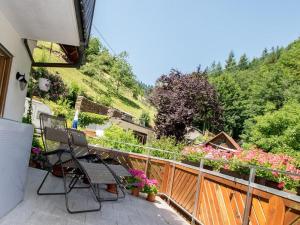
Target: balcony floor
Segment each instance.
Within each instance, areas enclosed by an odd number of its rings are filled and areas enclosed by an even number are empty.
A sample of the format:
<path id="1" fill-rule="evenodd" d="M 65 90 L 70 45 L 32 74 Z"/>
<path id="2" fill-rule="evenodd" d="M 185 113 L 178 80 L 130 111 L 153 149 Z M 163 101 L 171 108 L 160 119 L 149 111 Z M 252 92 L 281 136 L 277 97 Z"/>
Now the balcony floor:
<path id="1" fill-rule="evenodd" d="M 0 220 L 0 225 L 60 225 L 142 225 L 165 225 L 169 224 L 176 225 L 184 225 L 188 223 L 181 217 L 162 200 L 158 197 L 156 203 L 150 203 L 143 199 L 134 197 L 128 194 L 125 198 L 114 202 L 106 202 L 102 203 L 102 208 L 100 212 L 85 213 L 77 214 L 70 214 L 66 212 L 64 196 L 37 196 L 36 191 L 44 175 L 45 171 L 29 168 L 28 175 L 28 180 L 25 192 L 25 198 L 18 206 Z M 90 206 L 91 208 L 95 204 L 92 196 L 88 190 L 84 189 L 79 190 L 73 189 L 70 195 L 71 203 L 72 208 L 79 209 L 78 207 Z M 62 180 L 50 175 L 49 183 L 46 183 L 48 189 L 58 191 L 63 189 Z M 104 194 L 108 192 L 102 191 Z"/>

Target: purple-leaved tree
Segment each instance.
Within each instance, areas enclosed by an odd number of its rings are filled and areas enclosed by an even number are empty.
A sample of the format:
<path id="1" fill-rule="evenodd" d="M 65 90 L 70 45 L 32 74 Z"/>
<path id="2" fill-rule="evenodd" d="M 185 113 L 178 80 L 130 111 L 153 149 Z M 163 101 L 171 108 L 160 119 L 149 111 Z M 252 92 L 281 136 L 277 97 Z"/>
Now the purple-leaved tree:
<path id="1" fill-rule="evenodd" d="M 150 100 L 157 109 L 157 113 L 155 121 L 155 127 L 158 137 L 163 136 L 175 136 L 177 140 L 182 140 L 186 131 L 186 127 L 193 125 L 203 130 L 208 129 L 212 131 L 219 130 L 222 126 L 222 111 L 218 100 L 216 91 L 212 85 L 208 81 L 205 72 L 198 71 L 190 74 L 184 74 L 176 70 L 171 70 L 170 75 L 163 75 L 158 79 L 150 97 Z"/>

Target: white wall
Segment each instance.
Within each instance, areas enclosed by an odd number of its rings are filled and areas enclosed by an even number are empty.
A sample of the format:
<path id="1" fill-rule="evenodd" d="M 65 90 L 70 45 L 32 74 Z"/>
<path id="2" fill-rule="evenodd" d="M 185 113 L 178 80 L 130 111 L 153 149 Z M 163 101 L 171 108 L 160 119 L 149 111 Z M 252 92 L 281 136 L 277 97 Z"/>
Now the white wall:
<path id="1" fill-rule="evenodd" d="M 0 118 L 0 155 L 1 153 L 0 162 L 0 218 L 7 213 L 16 206 L 19 202 L 23 200 L 25 186 L 27 175 L 27 170 L 30 156 L 30 152 L 33 134 L 33 129 L 32 125 L 17 122 L 3 119 Z"/>
<path id="2" fill-rule="evenodd" d="M 6 100 L 4 114 L 4 118 L 21 121 L 24 110 L 24 106 L 26 94 L 26 90 L 21 91 L 20 88 L 19 83 L 16 79 L 16 73 L 19 72 L 26 75 L 26 80 L 29 81 L 29 76 L 31 65 L 31 61 L 24 44 L 18 33 L 15 31 L 9 22 L 2 13 L 0 7 L 0 43 L 14 56 L 12 63 L 10 76 Z"/>

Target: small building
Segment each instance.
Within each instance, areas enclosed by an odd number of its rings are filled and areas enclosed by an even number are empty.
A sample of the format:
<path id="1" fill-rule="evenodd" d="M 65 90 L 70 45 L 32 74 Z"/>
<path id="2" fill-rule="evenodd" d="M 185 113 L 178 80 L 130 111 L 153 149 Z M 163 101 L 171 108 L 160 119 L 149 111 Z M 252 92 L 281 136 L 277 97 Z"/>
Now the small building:
<path id="1" fill-rule="evenodd" d="M 209 141 L 205 142 L 204 146 L 210 146 L 216 149 L 219 149 L 227 151 L 234 152 L 241 150 L 241 148 L 237 142 L 231 137 L 226 133 L 222 131 L 211 139 Z"/>
<path id="2" fill-rule="evenodd" d="M 90 136 L 102 136 L 106 128 L 108 128 L 112 123 L 121 127 L 125 130 L 132 130 L 135 135 L 142 144 L 144 144 L 151 138 L 155 136 L 154 131 L 150 128 L 141 125 L 134 122 L 133 116 L 126 112 L 110 107 L 108 107 L 92 101 L 82 96 L 78 96 L 75 107 L 76 110 L 83 112 L 88 112 L 97 114 L 106 115 L 110 118 L 108 123 L 103 125 L 91 124 L 86 129 L 85 133 Z"/>

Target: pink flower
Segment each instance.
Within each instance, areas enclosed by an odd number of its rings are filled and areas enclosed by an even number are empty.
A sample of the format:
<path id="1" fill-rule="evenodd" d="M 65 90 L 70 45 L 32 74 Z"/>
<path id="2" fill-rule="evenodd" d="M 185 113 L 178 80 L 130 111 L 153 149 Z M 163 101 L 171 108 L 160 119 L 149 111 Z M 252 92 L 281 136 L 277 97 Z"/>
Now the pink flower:
<path id="1" fill-rule="evenodd" d="M 285 183 L 284 182 L 280 182 L 277 186 L 279 189 L 283 189 L 285 185 Z"/>
<path id="2" fill-rule="evenodd" d="M 32 153 L 33 153 L 37 155 L 41 153 L 41 149 L 37 147 L 34 147 L 31 149 Z"/>

